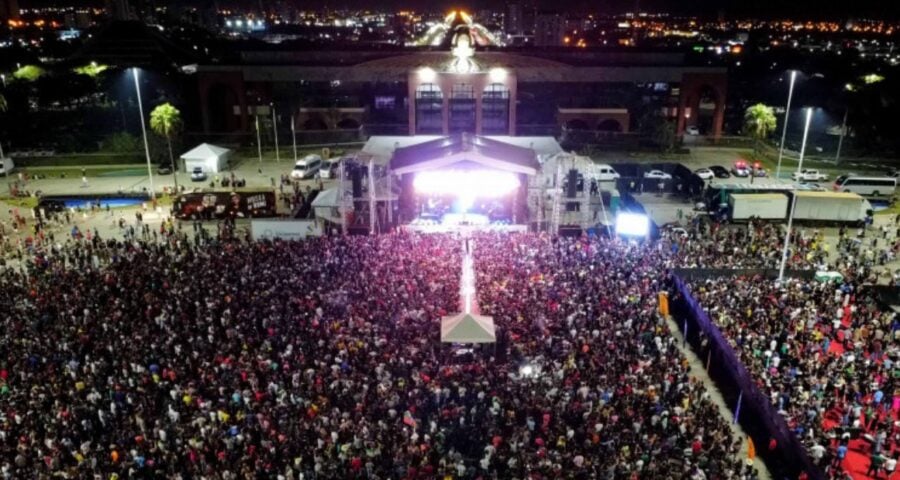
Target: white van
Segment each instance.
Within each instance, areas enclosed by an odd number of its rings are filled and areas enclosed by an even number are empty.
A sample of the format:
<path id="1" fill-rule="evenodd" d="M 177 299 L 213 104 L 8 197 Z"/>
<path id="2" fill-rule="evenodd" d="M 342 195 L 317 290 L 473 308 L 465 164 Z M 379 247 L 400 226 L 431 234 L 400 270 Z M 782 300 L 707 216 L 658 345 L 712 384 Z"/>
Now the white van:
<path id="1" fill-rule="evenodd" d="M 897 178 L 891 177 L 864 177 L 847 175 L 837 177 L 833 186 L 833 190 L 837 192 L 850 192 L 865 196 L 874 196 L 878 197 L 885 196 L 893 196 L 897 183 Z"/>
<path id="2" fill-rule="evenodd" d="M 319 177 L 322 179 L 330 179 L 337 178 L 339 174 L 338 170 L 340 166 L 341 157 L 334 157 L 324 161 L 322 166 L 319 171 Z"/>
<path id="3" fill-rule="evenodd" d="M 5 157 L 7 158 L 0 158 L 0 175 L 7 176 L 14 171 L 14 164 L 11 158 Z"/>
<path id="4" fill-rule="evenodd" d="M 290 175 L 292 179 L 301 179 L 312 178 L 320 169 L 322 165 L 322 156 L 311 154 L 297 161 Z"/>
<path id="5" fill-rule="evenodd" d="M 601 181 L 614 181 L 620 178 L 620 174 L 617 173 L 610 165 L 606 164 L 599 164 L 595 166 L 597 174 L 596 180 Z"/>

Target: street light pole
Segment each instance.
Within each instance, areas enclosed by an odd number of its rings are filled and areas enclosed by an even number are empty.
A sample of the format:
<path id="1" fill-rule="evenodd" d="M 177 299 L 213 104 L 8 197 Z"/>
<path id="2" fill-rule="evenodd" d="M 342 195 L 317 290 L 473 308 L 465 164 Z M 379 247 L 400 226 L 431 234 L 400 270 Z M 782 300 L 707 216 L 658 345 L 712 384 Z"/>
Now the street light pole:
<path id="1" fill-rule="evenodd" d="M 296 134 L 295 125 L 295 120 L 293 115 L 291 115 L 291 126 L 293 145 L 293 150 L 294 162 L 298 161 L 297 154 Z"/>
<path id="2" fill-rule="evenodd" d="M 781 262 L 779 270 L 778 282 L 781 283 L 783 279 L 791 238 L 792 226 L 797 200 L 797 191 L 795 187 L 793 193 L 793 197 L 788 219 L 788 223 L 784 243 Z M 800 155 L 800 166 L 798 166 L 798 174 L 800 171 L 805 151 L 813 109 L 811 107 L 807 109 L 806 120 Z"/>
<path id="3" fill-rule="evenodd" d="M 849 112 L 849 106 L 845 110 L 845 114 L 843 118 L 842 126 L 836 153 L 835 164 L 839 164 L 843 141 L 846 133 L 848 116 Z"/>
<path id="4" fill-rule="evenodd" d="M 277 118 L 274 103 L 270 104 L 272 113 L 273 127 L 274 134 L 275 150 L 276 162 L 280 162 L 280 157 L 278 137 Z"/>
<path id="5" fill-rule="evenodd" d="M 789 214 L 788 221 L 787 230 L 784 242 L 782 257 L 779 270 L 778 283 L 781 283 L 783 280 L 789 248 L 792 227 L 792 223 L 794 216 L 797 198 L 797 190 L 795 189 L 792 193 L 793 197 Z"/>
<path id="6" fill-rule="evenodd" d="M 797 72 L 795 71 L 791 71 L 791 77 L 789 90 L 784 119 L 783 132 L 779 150 L 776 172 L 776 178 L 779 178 L 781 165 L 783 157 L 790 110 L 792 98 Z"/>
<path id="7" fill-rule="evenodd" d="M 154 201 L 156 199 L 151 163 L 148 138 L 145 124 L 139 80 L 138 68 L 133 68 L 133 74 L 137 97 L 144 143 L 147 166 L 149 178 L 151 197 Z"/>
<path id="8" fill-rule="evenodd" d="M 813 111 L 813 107 L 807 108 L 805 125 L 804 130 L 801 147 L 797 171 L 798 177 L 802 169 L 802 164 L 804 159 L 805 153 L 809 130 L 811 122 Z"/>
<path id="9" fill-rule="evenodd" d="M 261 138 L 259 124 L 259 116 L 257 111 L 255 118 L 255 123 L 257 138 L 258 150 L 259 160 L 260 166 L 262 162 L 262 155 Z"/>

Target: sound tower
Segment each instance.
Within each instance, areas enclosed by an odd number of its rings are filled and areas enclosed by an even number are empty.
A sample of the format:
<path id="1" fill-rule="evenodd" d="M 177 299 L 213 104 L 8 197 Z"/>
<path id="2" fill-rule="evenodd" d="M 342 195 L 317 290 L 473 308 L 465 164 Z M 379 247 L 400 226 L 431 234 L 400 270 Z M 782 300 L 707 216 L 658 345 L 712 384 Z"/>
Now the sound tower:
<path id="1" fill-rule="evenodd" d="M 362 188 L 362 172 L 360 167 L 354 165 L 351 171 L 352 193 L 354 200 L 363 197 Z"/>
<path id="2" fill-rule="evenodd" d="M 566 191 L 565 195 L 567 200 L 576 197 L 577 191 L 578 171 L 575 169 L 570 169 L 567 174 Z M 578 210 L 578 203 L 574 202 L 566 201 L 566 211 L 573 212 Z"/>

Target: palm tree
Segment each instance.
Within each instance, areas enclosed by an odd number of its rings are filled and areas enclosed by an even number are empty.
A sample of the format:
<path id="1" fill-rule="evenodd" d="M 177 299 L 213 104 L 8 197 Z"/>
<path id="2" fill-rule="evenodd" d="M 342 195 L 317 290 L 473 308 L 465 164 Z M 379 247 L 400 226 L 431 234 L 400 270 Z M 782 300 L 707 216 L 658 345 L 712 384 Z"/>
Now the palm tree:
<path id="1" fill-rule="evenodd" d="M 758 151 L 760 143 L 768 137 L 771 132 L 775 130 L 777 123 L 773 108 L 762 103 L 758 103 L 748 108 L 745 113 L 744 118 L 744 127 L 746 134 L 755 140 L 754 147 L 754 151 Z"/>
<path id="2" fill-rule="evenodd" d="M 0 113 L 4 113 L 7 112 L 8 108 L 8 103 L 4 95 L 0 93 Z M 2 140 L 0 140 L 0 158 L 4 158 L 5 156 L 2 146 Z"/>
<path id="3" fill-rule="evenodd" d="M 176 194 L 178 192 L 177 171 L 177 164 L 174 159 L 172 148 L 172 137 L 180 131 L 182 124 L 180 111 L 169 103 L 164 103 L 159 105 L 151 112 L 150 121 L 151 129 L 157 134 L 166 138 L 168 146 L 170 161 L 172 168 Z"/>

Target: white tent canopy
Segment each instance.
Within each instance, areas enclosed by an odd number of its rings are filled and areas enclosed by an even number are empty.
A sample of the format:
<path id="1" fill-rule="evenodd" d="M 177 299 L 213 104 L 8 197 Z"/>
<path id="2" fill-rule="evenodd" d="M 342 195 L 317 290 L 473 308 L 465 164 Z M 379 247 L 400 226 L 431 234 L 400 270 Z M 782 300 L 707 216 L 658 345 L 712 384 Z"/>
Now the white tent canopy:
<path id="1" fill-rule="evenodd" d="M 441 323 L 441 341 L 445 343 L 496 343 L 495 327 L 492 317 L 463 313 L 451 316 L 443 317 Z"/>
<path id="2" fill-rule="evenodd" d="M 184 162 L 185 171 L 191 172 L 199 166 L 205 173 L 218 173 L 224 170 L 227 166 L 231 154 L 231 150 L 206 143 L 204 143 L 185 153 L 180 157 Z"/>

